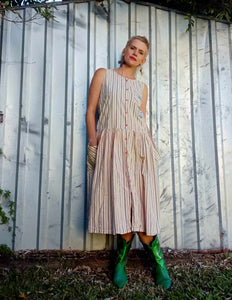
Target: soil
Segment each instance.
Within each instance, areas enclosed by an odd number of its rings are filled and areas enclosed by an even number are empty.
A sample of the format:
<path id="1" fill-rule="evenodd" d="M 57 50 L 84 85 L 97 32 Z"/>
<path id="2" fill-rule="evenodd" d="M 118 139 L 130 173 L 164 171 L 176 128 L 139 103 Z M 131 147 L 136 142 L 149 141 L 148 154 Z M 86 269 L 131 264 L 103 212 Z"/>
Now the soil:
<path id="1" fill-rule="evenodd" d="M 74 271 L 79 271 L 84 270 L 90 273 L 98 274 L 101 278 L 101 273 L 108 273 L 109 278 L 113 268 L 113 263 L 115 259 L 115 251 L 106 250 L 96 251 L 85 251 L 63 250 L 30 250 L 26 251 L 17 251 L 15 256 L 6 257 L 0 255 L 0 268 L 11 268 L 16 267 L 20 269 L 43 263 L 55 268 L 61 263 L 65 264 Z M 168 249 L 163 251 L 167 267 L 171 268 L 175 266 L 209 266 L 221 266 L 232 265 L 232 252 L 227 250 L 209 251 L 174 250 Z M 135 250 L 131 250 L 128 256 L 127 269 L 128 273 L 134 273 L 135 271 L 144 272 L 151 272 L 151 263 L 143 250 L 137 249 Z"/>

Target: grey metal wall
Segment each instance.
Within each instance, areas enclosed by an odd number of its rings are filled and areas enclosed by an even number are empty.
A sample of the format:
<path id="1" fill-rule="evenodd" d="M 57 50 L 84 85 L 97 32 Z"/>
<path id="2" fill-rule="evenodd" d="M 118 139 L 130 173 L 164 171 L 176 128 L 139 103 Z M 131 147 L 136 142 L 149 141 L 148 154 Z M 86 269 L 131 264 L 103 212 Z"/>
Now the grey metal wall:
<path id="1" fill-rule="evenodd" d="M 86 232 L 86 137 L 85 116 L 88 87 L 94 72 L 98 67 L 115 68 L 122 50 L 129 36 L 136 34 L 146 35 L 151 43 L 151 51 L 144 69 L 143 79 L 149 86 L 149 96 L 147 120 L 162 157 L 159 167 L 159 180 L 161 199 L 162 231 L 160 237 L 163 246 L 175 248 L 208 249 L 225 247 L 232 248 L 232 180 L 232 25 L 198 18 L 192 31 L 186 33 L 187 21 L 182 14 L 147 5 L 111 1 L 109 6 L 110 12 L 108 18 L 101 8 L 95 7 L 94 2 L 61 4 L 55 12 L 56 21 L 50 22 L 41 19 L 31 23 L 17 24 L 10 22 L 1 22 L 0 110 L 4 112 L 4 122 L 0 124 L 0 147 L 4 153 L 0 157 L 0 187 L 11 191 L 11 198 L 16 204 L 13 244 L 11 234 L 4 225 L 0 225 L 0 243 L 6 243 L 16 249 L 98 249 L 115 246 L 115 237 L 102 235 L 91 235 Z M 21 13 L 28 18 L 33 12 L 29 7 Z M 134 247 L 141 246 L 136 239 Z"/>

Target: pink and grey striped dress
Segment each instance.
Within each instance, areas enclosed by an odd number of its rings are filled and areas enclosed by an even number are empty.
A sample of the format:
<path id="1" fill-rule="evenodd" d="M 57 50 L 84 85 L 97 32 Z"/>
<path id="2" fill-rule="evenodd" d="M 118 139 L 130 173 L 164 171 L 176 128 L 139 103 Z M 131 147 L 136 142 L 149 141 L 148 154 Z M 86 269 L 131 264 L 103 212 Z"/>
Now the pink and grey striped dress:
<path id="1" fill-rule="evenodd" d="M 130 79 L 118 74 L 115 70 L 111 69 L 106 71 L 104 80 L 101 89 L 98 105 L 99 119 L 97 123 L 97 134 L 98 144 L 95 163 L 95 168 L 91 169 L 88 164 L 87 176 L 89 211 L 88 231 L 92 233 L 113 234 L 121 234 L 140 231 L 144 232 L 148 235 L 155 235 L 160 232 L 159 215 L 160 208 L 159 203 L 159 193 L 157 181 L 157 163 L 159 159 L 159 152 L 154 146 L 148 133 L 148 128 L 142 112 L 140 109 L 144 85 L 141 81 Z"/>

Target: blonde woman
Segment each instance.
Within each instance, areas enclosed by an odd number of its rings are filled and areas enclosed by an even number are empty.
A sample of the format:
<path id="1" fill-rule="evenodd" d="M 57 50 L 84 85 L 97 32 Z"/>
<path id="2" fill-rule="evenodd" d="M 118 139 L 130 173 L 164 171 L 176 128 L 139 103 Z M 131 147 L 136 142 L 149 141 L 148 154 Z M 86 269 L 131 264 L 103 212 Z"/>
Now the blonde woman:
<path id="1" fill-rule="evenodd" d="M 127 283 L 127 277 L 125 268 L 129 250 L 135 233 L 137 233 L 155 268 L 155 281 L 167 290 L 171 285 L 171 281 L 167 271 L 157 236 L 160 230 L 159 217 L 159 195 L 156 170 L 159 154 L 146 123 L 146 109 L 148 89 L 144 83 L 136 79 L 136 73 L 146 61 L 149 50 L 149 43 L 145 36 L 134 36 L 128 40 L 126 46 L 123 50 L 119 68 L 113 69 L 105 69 L 101 68 L 96 71 L 90 85 L 86 117 L 86 121 L 89 141 L 87 162 L 88 172 L 92 177 L 89 181 L 91 189 L 88 195 L 90 205 L 89 210 L 89 216 L 88 229 L 90 233 L 97 233 L 118 235 L 117 252 L 113 281 L 115 285 L 121 288 Z M 96 125 L 95 113 L 98 108 L 99 118 Z"/>

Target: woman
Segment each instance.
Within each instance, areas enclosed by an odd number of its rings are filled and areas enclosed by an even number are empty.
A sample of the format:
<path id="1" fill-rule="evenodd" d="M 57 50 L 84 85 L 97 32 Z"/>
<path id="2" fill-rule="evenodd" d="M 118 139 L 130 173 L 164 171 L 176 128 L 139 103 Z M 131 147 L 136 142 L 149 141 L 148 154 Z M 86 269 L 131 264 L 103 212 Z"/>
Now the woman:
<path id="1" fill-rule="evenodd" d="M 128 254 L 135 231 L 139 236 L 140 240 L 152 259 L 156 270 L 155 275 L 156 283 L 167 289 L 171 286 L 171 281 L 167 271 L 157 236 L 160 230 L 159 219 L 159 197 L 156 168 L 159 158 L 159 154 L 146 123 L 146 109 L 148 90 L 147 86 L 135 78 L 136 72 L 146 62 L 146 58 L 149 52 L 149 43 L 144 36 L 135 36 L 130 39 L 123 50 L 119 68 L 107 70 L 102 68 L 97 70 L 94 75 L 90 86 L 89 93 L 86 120 L 89 141 L 87 162 L 88 168 L 88 184 L 90 188 L 88 196 L 90 204 L 88 229 L 90 233 L 118 234 L 118 244 L 116 264 L 113 281 L 115 285 L 121 288 L 127 283 L 127 277 L 125 269 Z M 96 126 L 95 115 L 98 107 L 99 119 Z"/>

